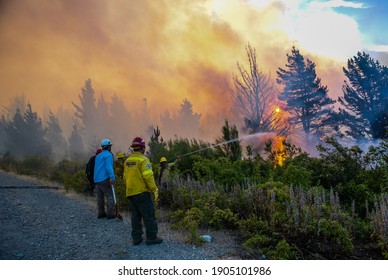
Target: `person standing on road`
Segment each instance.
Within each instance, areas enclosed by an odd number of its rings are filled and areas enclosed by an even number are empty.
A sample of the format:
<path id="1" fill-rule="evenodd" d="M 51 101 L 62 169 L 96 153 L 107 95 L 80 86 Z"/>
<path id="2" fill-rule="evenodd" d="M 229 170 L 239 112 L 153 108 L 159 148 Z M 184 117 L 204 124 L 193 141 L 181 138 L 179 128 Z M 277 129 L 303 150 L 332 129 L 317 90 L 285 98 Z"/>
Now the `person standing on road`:
<path id="1" fill-rule="evenodd" d="M 102 152 L 97 155 L 95 159 L 94 180 L 96 186 L 97 198 L 98 214 L 98 218 L 106 218 L 111 219 L 115 218 L 113 211 L 114 206 L 114 202 L 112 188 L 111 186 L 115 183 L 115 176 L 113 166 L 114 162 L 114 158 L 111 152 L 111 147 L 112 145 L 109 139 L 103 139 L 101 143 Z M 105 199 L 106 197 L 107 211 L 105 211 Z"/>
<path id="2" fill-rule="evenodd" d="M 83 193 L 85 193 L 89 192 L 89 193 L 92 197 L 94 194 L 95 184 L 94 179 L 94 175 L 95 159 L 96 155 L 97 155 L 102 152 L 102 149 L 100 148 L 99 147 L 96 151 L 95 155 L 91 156 L 85 168 L 85 172 L 88 180 L 89 181 L 89 185 L 85 188 L 83 189 Z"/>
<path id="3" fill-rule="evenodd" d="M 155 182 L 153 173 L 149 159 L 144 155 L 146 147 L 145 142 L 140 136 L 133 139 L 131 146 L 134 150 L 134 152 L 131 156 L 127 158 L 124 164 L 124 178 L 126 185 L 126 195 L 131 204 L 131 223 L 132 229 L 131 234 L 134 246 L 139 245 L 143 240 L 143 229 L 142 222 L 143 220 L 146 230 L 146 245 L 160 244 L 163 240 L 158 237 L 158 228 L 155 213 L 155 203 L 157 203 L 158 195 L 158 189 Z"/>

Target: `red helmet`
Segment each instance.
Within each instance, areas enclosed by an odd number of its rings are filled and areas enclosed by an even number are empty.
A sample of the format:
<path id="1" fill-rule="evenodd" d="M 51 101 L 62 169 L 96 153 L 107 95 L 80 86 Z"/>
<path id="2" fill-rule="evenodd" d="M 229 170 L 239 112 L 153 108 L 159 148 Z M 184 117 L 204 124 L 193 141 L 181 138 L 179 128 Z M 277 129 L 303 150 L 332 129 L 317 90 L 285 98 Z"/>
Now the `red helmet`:
<path id="1" fill-rule="evenodd" d="M 131 147 L 134 148 L 138 148 L 145 147 L 145 140 L 140 137 L 135 137 L 132 142 Z"/>
<path id="2" fill-rule="evenodd" d="M 96 151 L 96 155 L 97 155 L 102 152 L 102 148 L 98 148 Z"/>

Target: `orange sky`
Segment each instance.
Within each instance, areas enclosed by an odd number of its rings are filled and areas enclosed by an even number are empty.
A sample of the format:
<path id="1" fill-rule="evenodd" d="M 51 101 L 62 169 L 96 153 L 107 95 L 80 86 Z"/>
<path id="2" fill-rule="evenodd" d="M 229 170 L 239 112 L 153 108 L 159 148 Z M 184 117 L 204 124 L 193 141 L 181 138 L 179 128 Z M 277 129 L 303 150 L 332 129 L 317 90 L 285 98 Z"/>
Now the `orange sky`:
<path id="1" fill-rule="evenodd" d="M 57 106 L 72 109 L 71 101 L 78 103 L 78 97 L 86 79 L 91 78 L 96 94 L 103 94 L 106 100 L 115 93 L 124 99 L 128 106 L 141 103 L 146 97 L 154 119 L 165 110 L 175 111 L 186 97 L 193 105 L 194 111 L 203 115 L 219 112 L 227 116 L 231 106 L 227 85 L 231 80 L 231 74 L 237 73 L 236 62 L 247 64 L 245 47 L 249 42 L 257 51 L 257 60 L 262 70 L 275 78 L 277 67 L 285 67 L 287 54 L 295 44 L 304 55 L 312 59 L 317 65 L 317 73 L 324 85 L 328 85 L 332 96 L 338 95 L 343 78 L 340 73 L 345 60 L 329 58 L 324 59 L 318 54 L 303 48 L 295 38 L 290 38 L 290 32 L 284 27 L 286 7 L 272 1 L 238 1 L 146 0 L 109 0 L 19 0 L 0 2 L 0 103 L 5 107 L 12 97 L 24 94 L 38 112 L 46 105 L 56 111 Z"/>

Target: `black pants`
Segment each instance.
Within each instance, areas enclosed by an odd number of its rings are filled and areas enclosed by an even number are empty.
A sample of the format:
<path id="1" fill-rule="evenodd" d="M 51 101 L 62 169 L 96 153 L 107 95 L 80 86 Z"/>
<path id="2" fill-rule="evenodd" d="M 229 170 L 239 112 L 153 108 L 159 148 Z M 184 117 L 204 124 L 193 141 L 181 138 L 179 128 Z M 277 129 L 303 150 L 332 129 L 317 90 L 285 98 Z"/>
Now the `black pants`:
<path id="1" fill-rule="evenodd" d="M 128 197 L 131 203 L 131 221 L 132 229 L 131 236 L 132 234 L 132 239 L 136 241 L 141 239 L 143 232 L 142 222 L 143 220 L 146 230 L 146 238 L 149 240 L 157 238 L 158 229 L 156 221 L 155 212 L 155 208 L 151 193 L 149 192 L 145 192 L 140 194 Z"/>
<path id="2" fill-rule="evenodd" d="M 114 202 L 112 189 L 109 178 L 102 182 L 96 183 L 97 192 L 97 196 L 98 216 L 102 215 L 106 213 L 109 218 L 114 217 L 113 209 L 114 207 Z M 105 199 L 106 197 L 107 210 L 105 213 Z"/>

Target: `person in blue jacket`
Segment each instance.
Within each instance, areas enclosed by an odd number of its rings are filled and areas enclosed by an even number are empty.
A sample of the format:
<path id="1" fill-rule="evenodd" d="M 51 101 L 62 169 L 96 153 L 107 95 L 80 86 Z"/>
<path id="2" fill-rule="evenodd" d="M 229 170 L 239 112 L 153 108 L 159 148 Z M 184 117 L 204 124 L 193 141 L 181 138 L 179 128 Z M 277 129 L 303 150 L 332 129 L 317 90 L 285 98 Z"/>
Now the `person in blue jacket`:
<path id="1" fill-rule="evenodd" d="M 111 147 L 112 145 L 109 139 L 102 139 L 101 144 L 102 152 L 96 155 L 95 161 L 94 176 L 94 180 L 96 187 L 97 198 L 98 214 L 98 218 L 105 218 L 111 219 L 115 218 L 113 210 L 114 206 L 114 202 L 112 188 L 111 186 L 115 183 L 115 176 L 113 167 L 114 163 L 114 158 L 111 152 Z M 105 212 L 105 197 L 106 199 L 107 208 Z"/>

